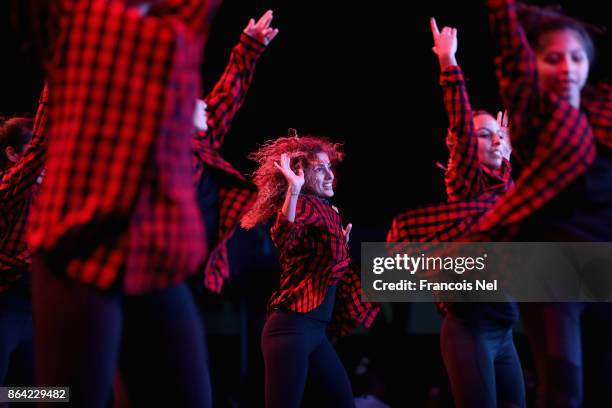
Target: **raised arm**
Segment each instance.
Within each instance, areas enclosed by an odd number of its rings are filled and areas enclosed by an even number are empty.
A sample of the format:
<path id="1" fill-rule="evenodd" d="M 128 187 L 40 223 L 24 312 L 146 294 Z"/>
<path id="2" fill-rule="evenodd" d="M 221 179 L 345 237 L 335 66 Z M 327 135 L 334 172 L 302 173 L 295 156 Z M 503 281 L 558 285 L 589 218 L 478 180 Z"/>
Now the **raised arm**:
<path id="1" fill-rule="evenodd" d="M 495 61 L 496 71 L 502 102 L 510 111 L 513 128 L 511 136 L 513 145 L 517 148 L 515 153 L 521 161 L 526 162 L 530 160 L 531 147 L 535 141 L 523 141 L 525 135 L 530 126 L 529 121 L 537 120 L 534 116 L 539 116 L 541 108 L 539 101 L 541 94 L 538 84 L 535 55 L 528 43 L 525 32 L 519 22 L 517 11 L 517 6 L 514 0 L 487 0 L 490 24 L 492 34 L 497 43 L 497 47 Z"/>
<path id="2" fill-rule="evenodd" d="M 229 62 L 223 74 L 212 90 L 206 97 L 204 101 L 206 106 L 206 131 L 196 132 L 196 139 L 206 142 L 211 143 L 213 148 L 219 149 L 222 144 L 236 113 L 240 108 L 245 100 L 246 94 L 251 84 L 257 61 L 267 46 L 278 33 L 278 29 L 270 27 L 274 13 L 270 9 L 256 22 L 251 19 L 242 34 L 239 42 L 232 51 Z"/>
<path id="3" fill-rule="evenodd" d="M 299 169 L 297 174 L 291 169 L 289 156 L 284 152 L 281 156 L 280 165 L 277 161 L 274 164 L 282 173 L 288 184 L 288 188 L 282 209 L 282 213 L 287 221 L 292 222 L 295 220 L 296 208 L 299 194 L 304 184 L 304 172 L 302 168 Z"/>
<path id="4" fill-rule="evenodd" d="M 141 1 L 131 0 L 132 5 L 138 6 L 148 15 L 165 19 L 176 19 L 186 26 L 189 30 L 196 34 L 203 35 L 207 33 L 209 28 L 207 23 L 210 21 L 210 16 L 219 1 L 213 0 L 145 0 Z"/>
<path id="5" fill-rule="evenodd" d="M 471 108 L 463 74 L 461 68 L 457 65 L 456 54 L 458 42 L 456 28 L 445 27 L 440 31 L 434 18 L 430 18 L 430 22 L 434 43 L 433 52 L 437 55 L 441 69 L 440 84 L 442 86 L 444 103 L 449 123 L 449 128 L 447 136 L 447 145 L 449 149 L 449 158 L 445 176 L 446 189 L 449 201 L 455 201 L 468 199 L 481 192 L 482 186 L 480 167 L 481 165 L 478 158 L 478 140 L 474 127 Z"/>
<path id="6" fill-rule="evenodd" d="M 22 158 L 4 174 L 0 183 L 0 197 L 4 205 L 10 206 L 13 201 L 22 199 L 24 193 L 30 190 L 36 182 L 44 167 L 46 156 L 46 150 L 45 136 L 47 120 L 47 108 L 48 94 L 46 84 L 39 98 L 39 104 L 33 126 L 32 134 L 32 138 L 25 150 Z"/>

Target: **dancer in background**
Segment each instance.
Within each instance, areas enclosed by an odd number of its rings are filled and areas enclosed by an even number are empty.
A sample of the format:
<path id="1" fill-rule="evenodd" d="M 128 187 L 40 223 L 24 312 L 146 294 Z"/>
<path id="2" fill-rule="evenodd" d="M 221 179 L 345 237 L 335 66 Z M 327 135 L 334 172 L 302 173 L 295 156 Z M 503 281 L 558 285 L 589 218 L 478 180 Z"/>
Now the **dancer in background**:
<path id="1" fill-rule="evenodd" d="M 509 160 L 510 148 L 507 139 L 507 121 L 500 112 L 497 119 L 485 111 L 472 111 L 462 71 L 456 62 L 457 32 L 455 28 L 445 27 L 440 31 L 433 17 L 430 22 L 434 43 L 433 51 L 437 55 L 441 71 L 440 78 L 449 124 L 447 143 L 450 153 L 445 175 L 445 182 L 449 203 L 432 205 L 408 211 L 395 218 L 387 241 L 429 242 L 450 241 L 457 238 L 492 206 L 512 185 Z M 450 381 L 455 403 L 458 407 L 525 406 L 525 391 L 521 366 L 512 337 L 512 327 L 518 318 L 518 308 L 513 301 L 496 303 L 438 302 L 437 306 L 444 316 L 440 337 L 441 351 Z"/>
<path id="2" fill-rule="evenodd" d="M 509 302 L 487 303 L 459 302 L 450 304 L 441 304 L 444 316 L 440 337 L 442 356 L 449 376 L 455 402 L 458 407 L 525 406 L 525 388 L 520 361 L 513 341 L 512 328 L 518 319 L 517 303 Z M 440 79 L 450 126 L 447 137 L 447 143 L 450 153 L 445 179 L 446 188 L 449 201 L 478 200 L 493 202 L 509 189 L 512 185 L 507 126 L 499 112 L 498 120 L 486 111 L 472 111 L 462 71 L 456 60 L 457 32 L 456 28 L 444 27 L 440 32 L 433 17 L 430 22 L 434 43 L 433 51 L 438 57 L 441 72 Z"/>
<path id="3" fill-rule="evenodd" d="M 511 114 L 512 128 L 512 144 L 517 157 L 524 163 L 524 168 L 513 189 L 476 225 L 471 234 L 479 239 L 491 240 L 511 236 L 520 241 L 579 241 L 612 242 L 612 88 L 608 82 L 590 86 L 587 81 L 595 51 L 591 37 L 584 24 L 556 11 L 524 6 L 517 12 L 518 5 L 512 0 L 487 0 L 493 34 L 498 44 L 496 66 L 501 95 Z M 538 304 L 530 303 L 521 305 L 525 327 L 533 349 L 538 377 L 538 407 L 577 407 L 583 404 L 583 371 L 581 319 L 588 317 L 597 321 L 598 336 L 605 345 L 598 360 L 601 370 L 594 378 L 599 395 L 597 404 L 612 405 L 612 310 L 609 303 L 552 303 Z"/>
<path id="4" fill-rule="evenodd" d="M 39 107 L 34 121 L 24 117 L 12 117 L 0 124 L 0 233 L 0 383 L 4 385 L 10 361 L 17 361 L 13 366 L 18 368 L 19 373 L 14 376 L 15 385 L 34 385 L 34 356 L 31 293 L 31 258 L 26 242 L 25 232 L 30 206 L 37 190 L 43 172 L 46 149 L 44 134 L 47 117 L 47 93 L 45 88 L 39 100 Z"/>

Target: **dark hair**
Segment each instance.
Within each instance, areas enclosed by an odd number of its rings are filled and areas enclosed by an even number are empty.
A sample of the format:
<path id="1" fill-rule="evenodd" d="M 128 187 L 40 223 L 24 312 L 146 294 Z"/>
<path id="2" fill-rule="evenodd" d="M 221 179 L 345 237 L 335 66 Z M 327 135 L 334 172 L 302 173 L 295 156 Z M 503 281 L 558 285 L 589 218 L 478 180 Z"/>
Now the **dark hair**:
<path id="1" fill-rule="evenodd" d="M 595 47 L 591 33 L 596 34 L 601 34 L 603 30 L 590 24 L 581 21 L 572 17 L 566 16 L 560 12 L 560 7 L 540 7 L 518 3 L 517 8 L 518 18 L 525 32 L 528 41 L 531 47 L 536 51 L 541 47 L 540 40 L 544 34 L 555 31 L 570 30 L 574 32 L 583 46 L 587 55 L 590 64 L 593 64 L 595 59 Z"/>
<path id="2" fill-rule="evenodd" d="M 31 118 L 23 117 L 13 117 L 4 121 L 0 126 L 0 147 L 1 151 L 0 156 L 0 168 L 4 169 L 8 161 L 4 150 L 8 147 L 12 147 L 17 151 L 22 152 L 27 144 L 31 141 L 33 121 Z"/>

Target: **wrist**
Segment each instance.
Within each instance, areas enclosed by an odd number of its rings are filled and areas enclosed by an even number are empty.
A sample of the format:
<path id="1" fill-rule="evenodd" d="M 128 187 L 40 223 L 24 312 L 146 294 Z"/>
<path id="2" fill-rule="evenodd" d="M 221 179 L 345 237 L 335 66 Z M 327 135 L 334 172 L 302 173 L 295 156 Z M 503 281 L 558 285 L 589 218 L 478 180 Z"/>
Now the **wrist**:
<path id="1" fill-rule="evenodd" d="M 241 38 L 241 42 L 246 45 L 250 48 L 252 48 L 260 53 L 264 51 L 267 46 L 265 39 L 257 36 L 252 33 L 250 33 L 245 30 Z"/>
<path id="2" fill-rule="evenodd" d="M 458 64 L 457 63 L 455 56 L 451 54 L 447 54 L 449 55 L 440 55 L 439 58 L 439 63 L 442 70 L 450 66 L 454 66 Z"/>
<path id="3" fill-rule="evenodd" d="M 290 184 L 288 188 L 287 194 L 293 196 L 297 196 L 300 194 L 301 190 L 301 186 Z"/>

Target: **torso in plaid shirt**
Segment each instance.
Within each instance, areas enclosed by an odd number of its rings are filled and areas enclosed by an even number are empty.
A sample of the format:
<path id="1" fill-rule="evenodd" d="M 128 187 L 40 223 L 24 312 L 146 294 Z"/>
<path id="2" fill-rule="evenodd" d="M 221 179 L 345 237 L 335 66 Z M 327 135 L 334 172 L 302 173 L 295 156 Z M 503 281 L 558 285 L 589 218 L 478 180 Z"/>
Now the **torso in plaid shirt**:
<path id="1" fill-rule="evenodd" d="M 509 189 L 512 184 L 510 162 L 504 158 L 500 169 L 494 170 L 481 163 L 478 157 L 478 138 L 474 124 L 472 111 L 462 70 L 459 66 L 449 66 L 441 72 L 440 83 L 442 87 L 444 102 L 450 125 L 447 137 L 447 145 L 450 152 L 445 179 L 446 190 L 449 201 L 457 201 L 484 198 L 483 196 L 497 195 L 502 194 Z"/>
<path id="2" fill-rule="evenodd" d="M 257 60 L 265 49 L 265 46 L 242 32 L 240 41 L 232 51 L 229 62 L 221 78 L 205 99 L 207 106 L 207 118 L 208 130 L 197 133 L 194 139 L 195 176 L 196 184 L 200 181 L 204 173 L 213 169 L 223 175 L 215 179 L 219 185 L 219 206 L 217 239 L 214 246 L 211 250 L 204 271 L 204 284 L 210 290 L 216 293 L 221 291 L 223 281 L 229 277 L 229 263 L 226 244 L 233 234 L 240 219 L 255 201 L 256 191 L 235 168 L 222 157 L 219 151 L 233 118 L 243 103 L 252 80 Z"/>
<path id="3" fill-rule="evenodd" d="M 8 170 L 0 174 L 0 292 L 2 292 L 21 277 L 23 273 L 31 269 L 30 253 L 27 246 L 25 232 L 30 206 L 37 189 L 39 180 L 44 167 L 46 144 L 44 140 L 44 133 L 47 121 L 47 88 L 45 87 L 39 99 L 39 105 L 34 122 L 32 139 L 27 147 L 21 160 Z"/>
<path id="4" fill-rule="evenodd" d="M 323 302 L 328 286 L 337 284 L 336 305 L 330 327 L 335 334 L 344 335 L 352 329 L 362 325 L 369 328 L 380 308 L 361 300 L 361 285 L 360 278 L 350 263 L 349 250 L 342 229 L 341 217 L 331 204 L 324 199 L 309 195 L 301 194 L 298 199 L 294 223 L 288 222 L 279 210 L 276 221 L 271 230 L 272 239 L 280 254 L 281 273 L 279 289 L 272 295 L 268 305 L 268 310 L 279 308 L 300 313 L 305 313 L 313 310 Z"/>
<path id="5" fill-rule="evenodd" d="M 205 256 L 204 232 L 193 189 L 192 145 L 193 115 L 200 88 L 199 70 L 207 9 L 205 1 L 168 0 L 155 5 L 144 18 L 134 8 L 126 8 L 122 2 L 93 0 L 74 2 L 66 19 L 62 21 L 60 40 L 48 72 L 49 94 L 49 158 L 46 177 L 32 215 L 29 242 L 37 254 L 70 277 L 103 289 L 118 285 L 128 294 L 139 294 L 178 283 L 194 272 Z"/>
<path id="6" fill-rule="evenodd" d="M 494 170 L 481 163 L 478 157 L 478 138 L 474 125 L 472 111 L 462 71 L 459 66 L 451 66 L 441 71 L 440 82 L 443 90 L 444 102 L 450 125 L 447 137 L 447 145 L 450 152 L 445 181 L 449 203 L 432 204 L 401 213 L 394 219 L 387 237 L 387 242 L 444 242 L 451 241 L 459 237 L 473 226 L 513 184 L 510 163 L 504 158 L 500 169 Z"/>
<path id="7" fill-rule="evenodd" d="M 494 33 L 499 42 L 499 55 L 496 59 L 497 71 L 501 94 L 506 106 L 511 107 L 512 139 L 515 154 L 524 164 L 524 168 L 513 189 L 500 199 L 497 205 L 481 219 L 468 238 L 472 240 L 492 240 L 512 237 L 519 224 L 554 198 L 588 170 L 594 161 L 598 150 L 612 149 L 612 92 L 609 84 L 602 84 L 595 89 L 585 89 L 582 94 L 580 111 L 571 106 L 568 101 L 542 89 L 539 85 L 534 52 L 529 46 L 516 14 L 516 5 L 514 1 L 488 0 L 489 14 Z"/>

